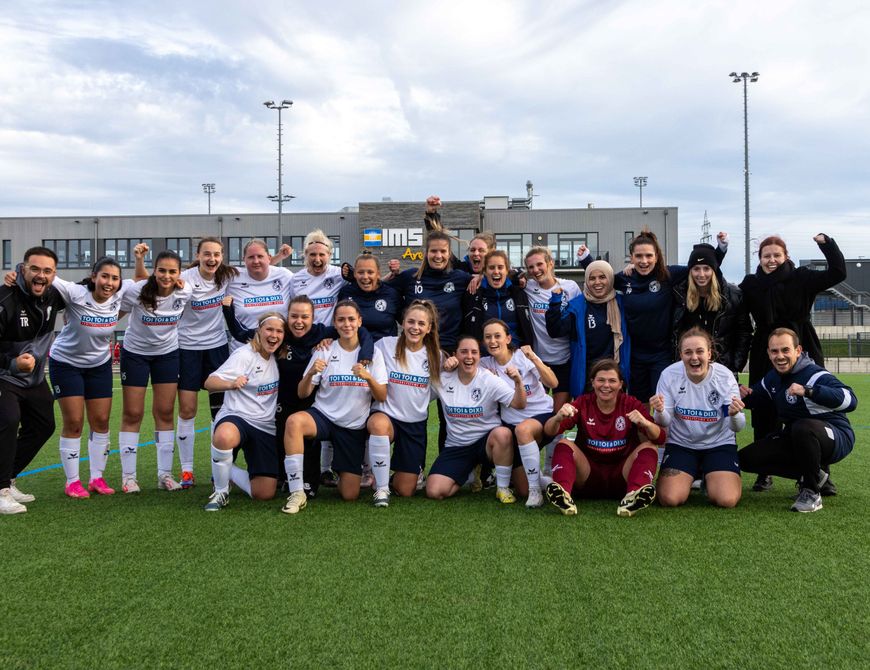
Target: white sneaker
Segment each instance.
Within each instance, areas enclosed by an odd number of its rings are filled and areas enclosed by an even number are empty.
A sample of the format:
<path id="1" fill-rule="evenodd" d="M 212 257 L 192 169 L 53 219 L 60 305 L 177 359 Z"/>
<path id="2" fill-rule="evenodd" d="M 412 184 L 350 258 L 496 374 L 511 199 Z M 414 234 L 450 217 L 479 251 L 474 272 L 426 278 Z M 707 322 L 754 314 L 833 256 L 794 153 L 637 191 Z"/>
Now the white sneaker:
<path id="1" fill-rule="evenodd" d="M 135 477 L 124 477 L 122 481 L 122 491 L 127 494 L 137 494 L 141 492 L 141 490 Z"/>
<path id="2" fill-rule="evenodd" d="M 287 501 L 281 511 L 287 514 L 296 514 L 302 510 L 307 506 L 307 497 L 303 491 L 293 491 L 287 499 Z"/>
<path id="3" fill-rule="evenodd" d="M 158 476 L 158 483 L 157 488 L 161 490 L 174 491 L 182 490 L 181 484 L 176 481 L 170 473 L 165 473 Z"/>
<path id="4" fill-rule="evenodd" d="M 35 496 L 31 494 L 25 493 L 19 490 L 16 486 L 16 480 L 12 478 L 9 489 L 14 500 L 19 503 L 27 503 L 35 501 Z"/>
<path id="5" fill-rule="evenodd" d="M 10 488 L 5 488 L 0 491 L 0 514 L 7 515 L 24 513 L 28 510 L 24 505 L 16 501 L 13 496 Z"/>
<path id="6" fill-rule="evenodd" d="M 382 507 L 384 508 L 389 506 L 389 502 L 390 494 L 388 488 L 378 488 L 373 495 L 373 505 L 376 507 Z"/>
<path id="7" fill-rule="evenodd" d="M 542 506 L 543 500 L 543 496 L 540 488 L 530 488 L 529 491 L 527 500 L 525 504 L 527 508 L 538 508 Z"/>

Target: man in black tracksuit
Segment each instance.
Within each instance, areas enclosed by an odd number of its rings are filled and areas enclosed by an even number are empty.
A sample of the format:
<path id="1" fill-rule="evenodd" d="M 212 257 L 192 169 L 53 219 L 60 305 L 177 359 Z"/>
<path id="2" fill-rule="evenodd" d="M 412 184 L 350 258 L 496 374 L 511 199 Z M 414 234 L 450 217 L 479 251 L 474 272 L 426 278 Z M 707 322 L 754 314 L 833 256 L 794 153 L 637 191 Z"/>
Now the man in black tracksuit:
<path id="1" fill-rule="evenodd" d="M 21 493 L 14 485 L 14 479 L 31 461 L 55 430 L 52 393 L 45 379 L 45 366 L 54 336 L 54 323 L 57 311 L 65 307 L 61 297 L 51 285 L 56 271 L 57 258 L 54 252 L 42 247 L 33 247 L 26 252 L 15 287 L 0 286 L 0 514 L 12 514 L 27 511 L 22 503 L 32 501 L 34 497 Z"/>

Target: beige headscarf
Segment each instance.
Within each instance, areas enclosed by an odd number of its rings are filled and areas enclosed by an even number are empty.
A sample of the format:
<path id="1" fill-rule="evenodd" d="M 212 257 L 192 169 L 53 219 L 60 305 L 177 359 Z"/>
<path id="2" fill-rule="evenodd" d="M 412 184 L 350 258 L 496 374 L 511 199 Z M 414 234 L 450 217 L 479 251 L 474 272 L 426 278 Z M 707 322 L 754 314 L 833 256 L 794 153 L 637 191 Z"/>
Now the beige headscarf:
<path id="1" fill-rule="evenodd" d="M 606 303 L 607 323 L 611 328 L 613 339 L 614 359 L 619 362 L 619 352 L 623 339 L 621 317 L 614 287 L 614 270 L 607 261 L 597 260 L 589 264 L 585 271 L 583 294 L 587 302 L 599 304 Z M 588 279 L 593 271 L 602 271 L 607 278 L 609 289 L 603 298 L 594 297 L 587 284 Z"/>

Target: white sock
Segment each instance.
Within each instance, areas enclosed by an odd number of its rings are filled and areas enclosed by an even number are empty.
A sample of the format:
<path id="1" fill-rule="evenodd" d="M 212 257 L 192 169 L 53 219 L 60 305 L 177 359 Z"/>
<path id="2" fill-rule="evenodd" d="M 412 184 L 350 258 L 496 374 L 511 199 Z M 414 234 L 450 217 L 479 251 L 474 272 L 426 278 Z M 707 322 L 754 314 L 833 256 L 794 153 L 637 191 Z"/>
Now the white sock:
<path id="1" fill-rule="evenodd" d="M 211 445 L 212 467 L 212 474 L 214 482 L 214 488 L 215 492 L 228 493 L 232 463 L 232 450 L 220 450 Z"/>
<path id="2" fill-rule="evenodd" d="M 181 471 L 193 471 L 195 432 L 195 419 L 184 419 L 179 416 L 177 420 L 176 438 L 181 466 Z"/>
<path id="3" fill-rule="evenodd" d="M 120 457 L 123 477 L 136 479 L 136 475 L 137 453 L 139 437 L 139 432 L 119 432 L 119 443 Z"/>
<path id="4" fill-rule="evenodd" d="M 175 437 L 173 429 L 168 431 L 155 431 L 155 437 L 157 456 L 157 469 L 158 477 L 165 474 L 171 474 L 173 465 L 175 444 Z"/>
<path id="5" fill-rule="evenodd" d="M 321 441 L 320 467 L 321 473 L 331 469 L 333 457 L 333 450 L 332 443 L 328 441 Z"/>
<path id="6" fill-rule="evenodd" d="M 558 442 L 562 439 L 563 435 L 559 434 L 554 437 L 545 447 L 546 456 L 545 454 L 544 470 L 547 474 L 552 472 L 552 459 L 555 448 Z"/>
<path id="7" fill-rule="evenodd" d="M 519 453 L 527 476 L 528 484 L 530 489 L 540 489 L 540 452 L 537 442 L 533 442 L 524 444 L 518 446 Z"/>
<path id="8" fill-rule="evenodd" d="M 288 488 L 289 492 L 299 491 L 303 489 L 303 480 L 302 475 L 304 456 L 303 454 L 297 454 L 295 455 L 286 455 L 284 461 L 285 471 L 287 476 Z"/>
<path id="9" fill-rule="evenodd" d="M 369 441 L 370 463 L 375 482 L 376 489 L 387 488 L 389 485 L 390 457 L 390 442 L 388 436 L 381 436 L 371 435 Z"/>
<path id="10" fill-rule="evenodd" d="M 498 488 L 509 488 L 512 471 L 512 466 L 499 465 L 495 465 L 496 483 Z"/>
<path id="11" fill-rule="evenodd" d="M 70 438 L 60 437 L 60 457 L 68 485 L 69 484 L 79 479 L 79 463 L 81 440 L 80 438 Z"/>
<path id="12" fill-rule="evenodd" d="M 101 433 L 91 432 L 88 441 L 88 448 L 90 475 L 91 480 L 102 478 L 106 465 L 109 453 L 109 445 L 110 437 L 109 433 Z"/>
<path id="13" fill-rule="evenodd" d="M 230 479 L 233 483 L 250 497 L 252 498 L 250 478 L 247 470 L 244 470 L 233 464 L 231 468 Z"/>

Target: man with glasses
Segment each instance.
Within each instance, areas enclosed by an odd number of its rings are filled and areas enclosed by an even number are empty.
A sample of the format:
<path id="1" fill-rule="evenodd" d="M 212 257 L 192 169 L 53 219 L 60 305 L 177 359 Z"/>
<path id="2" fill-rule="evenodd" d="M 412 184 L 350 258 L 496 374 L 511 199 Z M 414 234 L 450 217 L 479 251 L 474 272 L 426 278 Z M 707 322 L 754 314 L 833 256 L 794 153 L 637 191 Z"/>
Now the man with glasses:
<path id="1" fill-rule="evenodd" d="M 26 252 L 14 286 L 0 286 L 0 514 L 14 514 L 26 512 L 25 502 L 33 502 L 34 496 L 20 492 L 15 485 L 15 476 L 26 468 L 55 430 L 52 393 L 45 379 L 45 366 L 54 336 L 54 323 L 57 311 L 64 307 L 61 297 L 51 285 L 56 274 L 57 256 L 53 251 L 44 247 L 32 247 Z"/>

